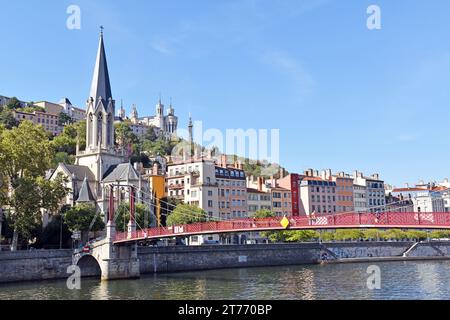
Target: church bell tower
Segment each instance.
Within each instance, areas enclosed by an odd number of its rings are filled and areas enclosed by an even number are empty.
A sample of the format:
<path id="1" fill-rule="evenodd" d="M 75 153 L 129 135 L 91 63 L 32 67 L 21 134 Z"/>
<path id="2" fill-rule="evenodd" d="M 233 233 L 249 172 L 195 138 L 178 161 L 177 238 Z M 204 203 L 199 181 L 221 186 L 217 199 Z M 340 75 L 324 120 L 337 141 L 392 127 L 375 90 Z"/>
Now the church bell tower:
<path id="1" fill-rule="evenodd" d="M 111 165 L 122 163 L 125 159 L 115 150 L 114 131 L 115 100 L 113 100 L 107 63 L 103 35 L 103 27 L 101 30 L 99 44 L 89 97 L 87 101 L 86 110 L 86 150 L 78 152 L 76 158 L 76 164 L 81 165 L 88 166 L 95 176 L 98 182 L 101 180 L 104 173 Z"/>

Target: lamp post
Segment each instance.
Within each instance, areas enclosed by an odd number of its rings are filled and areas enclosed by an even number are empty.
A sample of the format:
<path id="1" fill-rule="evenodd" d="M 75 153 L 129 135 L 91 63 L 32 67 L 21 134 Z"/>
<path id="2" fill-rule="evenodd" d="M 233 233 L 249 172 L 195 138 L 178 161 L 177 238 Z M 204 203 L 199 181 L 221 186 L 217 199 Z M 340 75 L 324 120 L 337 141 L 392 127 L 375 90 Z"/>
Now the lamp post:
<path id="1" fill-rule="evenodd" d="M 63 215 L 64 214 L 60 213 L 60 235 L 59 239 L 60 237 L 59 249 L 62 249 L 62 240 L 63 230 L 62 232 L 63 228 Z"/>

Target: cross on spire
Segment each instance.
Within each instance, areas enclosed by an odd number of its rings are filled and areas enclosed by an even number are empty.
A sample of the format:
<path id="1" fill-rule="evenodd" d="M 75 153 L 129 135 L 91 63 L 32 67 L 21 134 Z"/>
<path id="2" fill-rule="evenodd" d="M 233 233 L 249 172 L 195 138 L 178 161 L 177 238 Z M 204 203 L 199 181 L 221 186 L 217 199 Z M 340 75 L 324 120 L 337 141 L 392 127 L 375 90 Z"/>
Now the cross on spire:
<path id="1" fill-rule="evenodd" d="M 100 27 L 100 34 L 103 35 L 104 26 L 102 24 Z"/>

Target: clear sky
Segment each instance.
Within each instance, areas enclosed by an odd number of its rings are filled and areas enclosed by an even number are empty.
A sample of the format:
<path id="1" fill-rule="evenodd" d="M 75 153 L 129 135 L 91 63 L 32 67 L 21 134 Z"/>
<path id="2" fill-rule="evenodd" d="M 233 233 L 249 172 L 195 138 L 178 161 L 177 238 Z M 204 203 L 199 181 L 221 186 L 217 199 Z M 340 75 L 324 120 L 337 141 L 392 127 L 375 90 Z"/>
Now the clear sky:
<path id="1" fill-rule="evenodd" d="M 113 94 L 119 106 L 121 98 L 129 112 L 133 103 L 137 104 L 140 115 L 152 114 L 160 92 L 166 104 L 171 96 L 182 127 L 186 125 L 189 112 L 207 128 L 281 129 L 280 161 L 290 172 L 300 172 L 310 167 L 351 172 L 356 168 L 367 174 L 378 172 L 387 182 L 398 185 L 419 180 L 440 180 L 450 175 L 450 22 L 450 0 L 296 0 L 272 1 L 268 0 L 122 1 L 98 0 L 11 1 L 1 0 L 0 94 L 30 101 L 46 100 L 55 102 L 65 95 L 75 104 L 83 107 L 88 95 L 98 41 L 99 26 L 104 24 L 106 47 Z M 382 30 L 367 30 L 367 7 L 372 3 L 381 7 Z M 70 30 L 66 28 L 67 6 L 77 4 L 81 10 L 81 30 Z"/>

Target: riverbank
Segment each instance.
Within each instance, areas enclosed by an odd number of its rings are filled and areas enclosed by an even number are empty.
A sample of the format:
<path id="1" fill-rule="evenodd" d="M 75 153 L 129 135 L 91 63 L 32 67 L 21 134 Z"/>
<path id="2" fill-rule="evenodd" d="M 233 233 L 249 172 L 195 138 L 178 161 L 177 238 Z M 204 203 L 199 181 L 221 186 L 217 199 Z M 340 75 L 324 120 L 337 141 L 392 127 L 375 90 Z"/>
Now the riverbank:
<path id="1" fill-rule="evenodd" d="M 450 242 L 438 241 L 417 243 L 408 241 L 399 242 L 360 242 L 272 244 L 248 245 L 177 246 L 163 247 L 138 247 L 138 254 L 141 274 L 148 274 L 235 268 L 278 266 L 329 263 L 345 263 L 387 261 L 426 260 L 445 260 L 450 259 Z M 61 279 L 67 278 L 67 269 L 72 263 L 72 250 L 40 250 L 36 251 L 0 252 L 0 283 Z M 96 271 L 96 259 L 91 259 L 92 266 L 83 266 Z"/>

